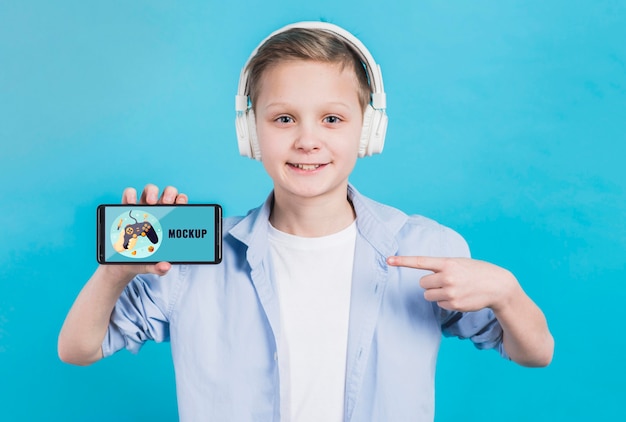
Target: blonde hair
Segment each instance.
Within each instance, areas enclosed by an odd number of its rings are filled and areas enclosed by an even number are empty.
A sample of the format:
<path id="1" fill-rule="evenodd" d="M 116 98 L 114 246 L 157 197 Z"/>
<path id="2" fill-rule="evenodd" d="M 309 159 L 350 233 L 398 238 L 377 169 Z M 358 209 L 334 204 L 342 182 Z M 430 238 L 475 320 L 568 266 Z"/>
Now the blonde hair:
<path id="1" fill-rule="evenodd" d="M 281 62 L 291 60 L 307 60 L 340 65 L 342 70 L 348 67 L 353 70 L 359 86 L 358 93 L 359 101 L 363 111 L 370 102 L 372 91 L 368 81 L 368 77 L 365 66 L 358 53 L 345 41 L 339 36 L 321 29 L 293 28 L 284 32 L 274 35 L 259 47 L 256 54 L 247 65 L 248 79 L 248 94 L 253 110 L 260 88 L 260 80 L 267 69 Z"/>

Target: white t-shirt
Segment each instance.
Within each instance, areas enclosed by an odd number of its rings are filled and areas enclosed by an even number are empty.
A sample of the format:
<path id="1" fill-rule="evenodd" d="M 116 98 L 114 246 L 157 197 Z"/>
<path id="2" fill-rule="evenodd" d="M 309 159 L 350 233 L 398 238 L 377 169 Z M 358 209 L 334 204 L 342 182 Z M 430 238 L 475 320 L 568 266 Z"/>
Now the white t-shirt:
<path id="1" fill-rule="evenodd" d="M 343 420 L 346 355 L 351 286 L 354 252 L 356 237 L 356 223 L 333 235 L 313 238 L 305 238 L 278 231 L 270 225 L 269 242 L 280 306 L 281 320 L 281 329 L 278 340 L 278 355 L 280 378 L 281 420 L 294 422 L 319 421 L 331 422 Z"/>

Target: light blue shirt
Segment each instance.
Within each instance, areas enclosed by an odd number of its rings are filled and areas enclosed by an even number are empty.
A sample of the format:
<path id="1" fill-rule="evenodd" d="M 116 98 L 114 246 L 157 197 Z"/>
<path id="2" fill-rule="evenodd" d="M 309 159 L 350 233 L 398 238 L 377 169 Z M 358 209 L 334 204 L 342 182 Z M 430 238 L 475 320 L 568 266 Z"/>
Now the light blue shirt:
<path id="1" fill-rule="evenodd" d="M 272 199 L 271 194 L 266 203 L 244 217 L 225 218 L 223 260 L 219 265 L 175 265 L 166 276 L 140 275 L 130 283 L 116 305 L 103 346 L 105 357 L 123 348 L 136 353 L 146 340 L 170 341 L 176 376 L 179 416 L 182 421 L 280 421 L 279 382 L 276 339 L 280 333 L 279 307 L 268 249 L 268 222 Z M 357 230 L 350 310 L 345 391 L 345 421 L 432 421 L 434 416 L 434 383 L 436 360 L 442 334 L 470 339 L 479 349 L 496 348 L 506 357 L 502 344 L 502 330 L 490 309 L 469 313 L 447 311 L 425 300 L 418 280 L 428 272 L 420 270 L 387 266 L 386 257 L 394 255 L 415 255 L 461 257 L 470 256 L 466 243 L 456 232 L 422 216 L 411 216 L 363 197 L 350 185 L 348 193 L 356 213 Z"/>

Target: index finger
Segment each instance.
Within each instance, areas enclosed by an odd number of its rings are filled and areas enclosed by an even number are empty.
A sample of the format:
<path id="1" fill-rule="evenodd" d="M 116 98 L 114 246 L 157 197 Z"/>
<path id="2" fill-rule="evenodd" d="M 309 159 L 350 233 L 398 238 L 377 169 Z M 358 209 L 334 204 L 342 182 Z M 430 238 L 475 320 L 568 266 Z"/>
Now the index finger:
<path id="1" fill-rule="evenodd" d="M 442 270 L 444 266 L 446 258 L 419 256 L 392 256 L 387 258 L 387 263 L 392 266 L 406 267 L 409 268 L 429 270 L 434 272 L 438 272 Z"/>
<path id="2" fill-rule="evenodd" d="M 135 189 L 131 187 L 127 187 L 124 191 L 122 195 L 122 204 L 135 204 L 137 199 L 137 193 Z"/>

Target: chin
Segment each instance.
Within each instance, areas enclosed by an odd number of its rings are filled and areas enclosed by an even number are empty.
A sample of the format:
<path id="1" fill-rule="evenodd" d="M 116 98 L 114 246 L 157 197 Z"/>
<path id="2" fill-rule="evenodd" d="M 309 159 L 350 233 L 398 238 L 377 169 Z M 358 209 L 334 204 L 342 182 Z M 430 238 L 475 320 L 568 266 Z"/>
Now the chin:
<path id="1" fill-rule="evenodd" d="M 299 185 L 288 191 L 293 195 L 304 198 L 316 198 L 338 194 L 344 197 L 347 193 L 347 181 L 344 183 L 328 185 L 328 184 L 318 182 L 308 183 L 305 185 Z"/>

